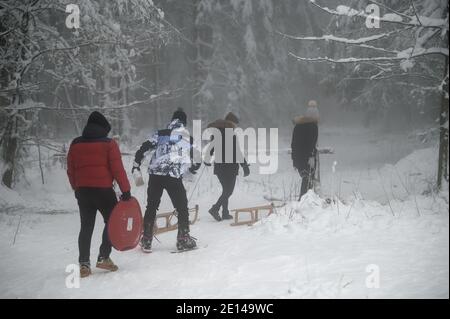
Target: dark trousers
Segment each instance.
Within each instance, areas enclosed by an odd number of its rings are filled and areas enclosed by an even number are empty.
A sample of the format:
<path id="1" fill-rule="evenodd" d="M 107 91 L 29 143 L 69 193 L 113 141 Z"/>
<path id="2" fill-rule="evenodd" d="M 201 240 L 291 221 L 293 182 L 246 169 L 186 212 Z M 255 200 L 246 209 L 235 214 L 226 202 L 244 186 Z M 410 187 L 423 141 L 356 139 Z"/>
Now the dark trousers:
<path id="1" fill-rule="evenodd" d="M 178 224 L 179 232 L 189 232 L 189 221 L 188 202 L 185 189 L 181 178 L 179 179 L 168 176 L 150 175 L 147 192 L 147 205 L 144 220 L 144 236 L 151 239 L 153 236 L 153 230 L 156 214 L 159 207 L 161 198 L 164 190 L 166 190 L 171 200 L 173 205 L 177 212 Z"/>
<path id="2" fill-rule="evenodd" d="M 300 170 L 299 171 L 300 177 L 302 178 L 301 189 L 299 199 L 300 202 L 302 196 L 307 193 L 308 190 L 312 189 L 314 185 L 313 186 L 315 172 L 314 168 L 308 165 L 306 169 Z"/>
<path id="3" fill-rule="evenodd" d="M 105 225 L 102 237 L 102 243 L 100 247 L 99 255 L 100 257 L 109 258 L 111 251 L 111 244 L 108 235 L 106 225 L 113 209 L 117 203 L 116 194 L 112 188 L 83 188 L 78 189 L 75 193 L 78 202 L 80 214 L 81 227 L 78 240 L 79 252 L 79 263 L 86 263 L 90 262 L 90 252 L 91 240 L 94 229 L 97 210 L 101 212 Z"/>
<path id="4" fill-rule="evenodd" d="M 218 211 L 222 206 L 222 212 L 223 214 L 227 214 L 229 213 L 228 208 L 229 199 L 233 193 L 234 191 L 237 175 L 228 173 L 226 172 L 221 172 L 216 174 L 222 187 L 222 193 L 218 200 L 217 201 L 213 206 L 214 209 Z"/>

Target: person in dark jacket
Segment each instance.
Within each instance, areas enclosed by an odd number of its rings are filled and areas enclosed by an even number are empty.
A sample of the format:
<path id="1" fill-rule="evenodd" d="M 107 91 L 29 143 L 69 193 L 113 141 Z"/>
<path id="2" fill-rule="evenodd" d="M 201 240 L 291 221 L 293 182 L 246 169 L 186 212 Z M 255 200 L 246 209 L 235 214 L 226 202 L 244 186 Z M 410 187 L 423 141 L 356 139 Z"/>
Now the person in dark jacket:
<path id="1" fill-rule="evenodd" d="M 141 242 L 141 247 L 144 253 L 151 253 L 151 249 L 156 212 L 159 207 L 161 198 L 164 190 L 166 190 L 177 212 L 178 223 L 177 250 L 186 250 L 196 248 L 195 238 L 191 237 L 189 233 L 189 222 L 188 201 L 182 179 L 184 174 L 189 171 L 194 175 L 199 168 L 200 164 L 193 163 L 193 139 L 185 128 L 187 121 L 187 117 L 185 113 L 182 109 L 178 109 L 173 115 L 171 121 L 166 129 L 158 130 L 145 142 L 141 145 L 140 149 L 136 152 L 132 172 L 140 169 L 141 164 L 146 152 L 154 150 L 149 166 L 149 180 L 147 194 L 147 205 L 144 220 L 144 232 Z"/>
<path id="2" fill-rule="evenodd" d="M 111 213 L 117 202 L 116 195 L 113 188 L 113 180 L 117 182 L 122 193 L 121 200 L 130 200 L 130 185 L 123 165 L 119 148 L 115 140 L 106 137 L 112 128 L 106 118 L 100 113 L 95 110 L 90 116 L 81 136 L 72 141 L 67 158 L 67 174 L 79 206 L 81 222 L 81 227 L 78 240 L 79 252 L 80 274 L 82 278 L 91 275 L 90 260 L 90 252 L 91 240 L 95 224 L 96 212 L 100 211 L 106 224 L 103 231 L 102 240 L 96 266 L 111 271 L 115 271 L 119 268 L 110 260 L 111 247 L 106 226 Z"/>
<path id="3" fill-rule="evenodd" d="M 233 219 L 228 210 L 229 199 L 233 193 L 239 169 L 239 164 L 243 169 L 245 178 L 250 174 L 249 166 L 244 157 L 243 162 L 239 162 L 236 157 L 236 152 L 239 151 L 236 135 L 233 135 L 233 150 L 226 149 L 225 133 L 226 129 L 235 129 L 239 123 L 238 117 L 231 112 L 226 115 L 225 119 L 219 119 L 209 124 L 207 128 L 216 128 L 221 132 L 222 140 L 222 159 L 214 161 L 214 173 L 217 177 L 222 187 L 222 193 L 215 204 L 210 208 L 209 212 L 215 220 L 219 221 L 229 219 Z M 226 163 L 225 160 L 227 157 L 226 153 L 231 152 L 233 152 L 233 161 L 230 163 Z M 219 215 L 220 208 L 222 208 L 222 216 Z M 211 150 L 211 156 L 214 152 L 214 149 Z"/>
<path id="4" fill-rule="evenodd" d="M 293 165 L 298 171 L 302 179 L 301 190 L 299 200 L 308 190 L 313 188 L 313 178 L 315 174 L 315 164 L 316 148 L 318 137 L 318 125 L 319 113 L 317 107 L 317 103 L 311 100 L 308 104 L 308 108 L 305 116 L 296 117 L 294 120 L 295 127 L 293 133 L 291 146 Z"/>

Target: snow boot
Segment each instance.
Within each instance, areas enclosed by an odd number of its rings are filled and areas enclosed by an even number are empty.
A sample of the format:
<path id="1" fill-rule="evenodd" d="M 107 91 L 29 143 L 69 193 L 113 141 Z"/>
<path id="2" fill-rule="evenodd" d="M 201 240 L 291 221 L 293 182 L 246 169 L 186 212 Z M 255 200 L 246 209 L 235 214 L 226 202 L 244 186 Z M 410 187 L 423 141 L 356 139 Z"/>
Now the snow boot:
<path id="1" fill-rule="evenodd" d="M 144 253 L 151 253 L 152 251 L 152 239 L 148 237 L 144 236 L 143 236 L 140 242 L 140 244 L 141 248 Z"/>
<path id="2" fill-rule="evenodd" d="M 80 263 L 79 267 L 80 269 L 80 278 L 84 278 L 87 277 L 92 274 L 90 266 L 90 263 Z"/>
<path id="3" fill-rule="evenodd" d="M 97 262 L 96 267 L 102 269 L 114 272 L 118 270 L 118 266 L 114 264 L 112 260 L 108 257 L 109 258 L 100 257 L 99 255 Z"/>
<path id="4" fill-rule="evenodd" d="M 187 230 L 182 230 L 178 232 L 176 246 L 179 251 L 195 249 L 197 247 L 196 242 L 196 238 L 193 237 L 189 235 L 189 231 Z"/>
<path id="5" fill-rule="evenodd" d="M 214 206 L 208 211 L 211 215 L 216 221 L 220 221 L 222 220 L 218 212 L 218 208 L 217 210 Z"/>
<path id="6" fill-rule="evenodd" d="M 231 216 L 228 210 L 223 210 L 222 213 L 222 220 L 229 220 L 233 219 L 233 218 L 232 214 Z"/>

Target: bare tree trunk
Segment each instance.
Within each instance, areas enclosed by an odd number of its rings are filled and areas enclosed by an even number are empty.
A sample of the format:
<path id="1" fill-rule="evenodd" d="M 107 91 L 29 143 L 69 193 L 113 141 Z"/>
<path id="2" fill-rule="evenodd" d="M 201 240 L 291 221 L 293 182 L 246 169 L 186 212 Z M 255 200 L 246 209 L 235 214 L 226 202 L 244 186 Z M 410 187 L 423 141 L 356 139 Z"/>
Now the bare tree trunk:
<path id="1" fill-rule="evenodd" d="M 440 119 L 440 136 L 439 149 L 438 172 L 437 186 L 439 190 L 441 190 L 443 181 L 445 179 L 448 183 L 449 177 L 448 172 L 448 168 L 449 156 L 448 158 L 449 150 L 448 148 L 449 144 L 449 130 L 448 126 L 449 116 L 449 102 L 446 96 L 445 92 L 442 92 L 441 102 Z M 447 73 L 448 71 L 448 56 L 445 61 L 445 65 L 444 72 Z M 445 91 L 445 88 L 442 89 Z"/>
<path id="2" fill-rule="evenodd" d="M 2 176 L 2 180 L 3 184 L 9 188 L 13 187 L 14 174 L 15 168 L 16 155 L 18 147 L 17 128 L 17 120 L 15 117 L 11 116 L 8 121 L 8 122 L 5 134 L 3 138 L 3 160 L 7 167 Z"/>
<path id="3" fill-rule="evenodd" d="M 194 34 L 195 51 L 194 58 L 194 81 L 196 89 L 195 93 L 193 97 L 193 111 L 192 118 L 198 120 L 202 120 L 203 110 L 201 91 L 202 84 L 204 77 L 201 61 L 200 46 L 201 32 L 200 27 L 196 21 L 199 14 L 199 0 L 195 0 L 194 3 L 194 9 L 193 13 L 194 24 L 193 22 Z"/>
<path id="4" fill-rule="evenodd" d="M 155 50 L 154 55 L 154 92 L 159 92 L 161 86 L 160 81 L 161 83 L 160 74 L 160 51 L 164 49 L 162 48 L 158 49 L 160 50 Z M 154 120 L 155 128 L 159 128 L 162 123 L 161 114 L 161 102 L 158 100 L 154 102 Z"/>
<path id="5" fill-rule="evenodd" d="M 18 121 L 17 114 L 20 114 L 20 110 L 8 112 L 6 117 L 7 121 L 5 133 L 2 137 L 3 141 L 2 150 L 2 156 L 3 160 L 6 165 L 6 169 L 2 175 L 2 182 L 9 188 L 13 188 L 14 175 L 19 147 Z M 14 94 L 10 100 L 10 105 L 18 105 L 22 103 L 23 99 L 21 89 L 20 89 L 25 66 L 24 67 L 24 62 L 27 58 L 28 46 L 28 38 L 24 35 L 28 35 L 30 18 L 28 12 L 22 12 L 22 25 L 19 27 L 24 39 L 15 43 L 17 53 L 17 57 L 15 61 L 15 65 L 11 68 L 11 74 L 14 74 L 15 86 L 17 88 Z M 14 80 L 11 77 L 10 80 Z"/>
<path id="6" fill-rule="evenodd" d="M 64 85 L 64 90 L 66 97 L 68 103 L 72 113 L 73 117 L 73 118 L 77 132 L 78 135 L 81 135 L 81 130 L 76 113 L 75 112 L 74 106 L 71 99 L 70 94 L 70 93 L 68 90 L 66 85 Z"/>
<path id="7" fill-rule="evenodd" d="M 41 180 L 43 185 L 45 184 L 43 168 L 42 163 L 41 153 L 40 140 L 38 136 L 36 136 L 36 143 L 38 151 L 38 157 L 39 165 L 41 176 Z"/>
<path id="8" fill-rule="evenodd" d="M 196 91 L 192 99 L 193 119 L 200 120 L 204 123 L 207 117 L 205 113 L 208 107 L 207 103 L 208 103 L 202 91 L 202 88 L 208 76 L 208 71 L 206 67 L 206 61 L 212 57 L 212 49 L 204 44 L 212 45 L 213 39 L 213 29 L 208 25 L 198 20 L 198 16 L 202 14 L 199 10 L 199 6 L 200 0 L 194 1 L 193 20 L 193 41 L 195 45 L 193 57 L 193 67 L 195 86 Z"/>

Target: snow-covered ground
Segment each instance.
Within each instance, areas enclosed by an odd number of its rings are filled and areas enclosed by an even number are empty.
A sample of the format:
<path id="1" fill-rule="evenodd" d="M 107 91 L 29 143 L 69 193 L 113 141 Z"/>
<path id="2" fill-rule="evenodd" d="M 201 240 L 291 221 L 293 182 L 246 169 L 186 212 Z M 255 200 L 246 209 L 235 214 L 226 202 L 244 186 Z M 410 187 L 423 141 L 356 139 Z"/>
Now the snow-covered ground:
<path id="1" fill-rule="evenodd" d="M 121 269 L 115 274 L 94 269 L 94 275 L 81 281 L 81 288 L 66 289 L 66 266 L 77 262 L 77 237 L 79 229 L 79 219 L 76 203 L 62 169 L 53 167 L 46 175 L 46 185 L 40 186 L 39 171 L 28 172 L 30 186 L 20 185 L 20 194 L 0 186 L 0 298 L 51 298 L 103 298 L 107 297 L 136 298 L 397 298 L 405 297 L 449 298 L 449 217 L 448 194 L 430 192 L 437 161 L 437 149 L 432 145 L 418 145 L 401 134 L 380 136 L 379 132 L 323 129 L 320 136 L 321 146 L 333 146 L 336 153 L 322 157 L 322 197 L 309 193 L 301 203 L 290 201 L 273 214 L 253 226 L 230 227 L 228 222 L 217 223 L 208 215 L 207 210 L 219 194 L 218 185 L 211 168 L 206 168 L 190 202 L 200 204 L 200 219 L 190 230 L 199 240 L 199 250 L 181 254 L 170 254 L 175 245 L 175 231 L 160 235 L 154 243 L 154 253 L 145 256 L 138 249 L 123 253 L 113 252 L 112 257 Z M 291 167 L 289 155 L 281 146 L 279 173 L 274 176 L 258 176 L 254 173 L 246 179 L 240 178 L 230 204 L 231 208 L 266 204 L 265 197 L 296 200 L 299 176 Z M 103 224 L 99 214 L 93 239 L 91 258 L 96 259 Z M 132 189 L 133 194 L 145 207 L 146 187 Z M 379 288 L 369 288 L 365 282 L 379 273 Z M 172 210 L 167 195 L 162 200 L 161 211 Z M 125 157 L 126 166 L 130 167 L 132 157 Z M 334 174 L 331 168 L 333 162 L 337 162 Z M 193 188 L 193 183 L 188 183 L 188 192 Z M 327 202 L 324 198 L 335 199 Z"/>

